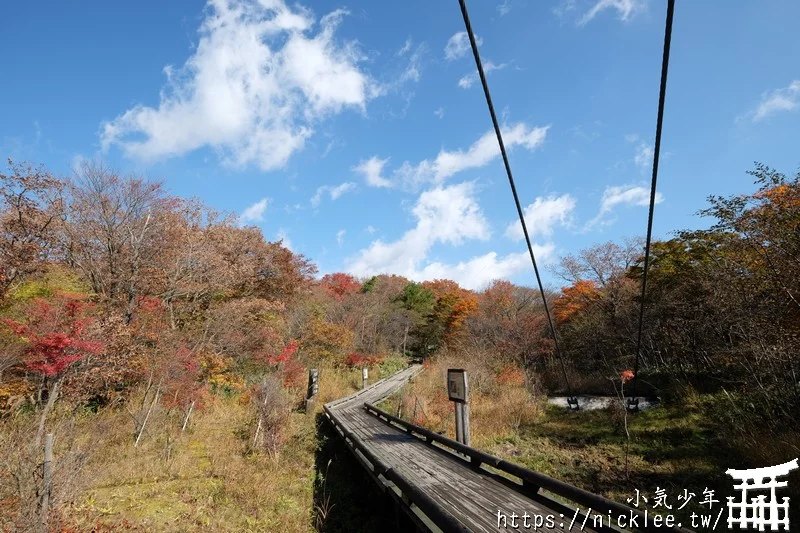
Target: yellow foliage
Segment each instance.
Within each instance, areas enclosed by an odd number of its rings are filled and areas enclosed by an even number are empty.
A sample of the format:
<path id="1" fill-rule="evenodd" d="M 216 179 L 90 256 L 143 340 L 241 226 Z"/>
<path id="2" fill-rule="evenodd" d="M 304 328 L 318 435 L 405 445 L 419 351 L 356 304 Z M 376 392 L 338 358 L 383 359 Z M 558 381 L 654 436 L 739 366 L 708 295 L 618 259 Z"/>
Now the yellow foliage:
<path id="1" fill-rule="evenodd" d="M 26 381 L 21 379 L 17 379 L 4 383 L 0 384 L 0 413 L 11 411 L 18 407 L 22 403 L 33 393 L 33 385 Z"/>

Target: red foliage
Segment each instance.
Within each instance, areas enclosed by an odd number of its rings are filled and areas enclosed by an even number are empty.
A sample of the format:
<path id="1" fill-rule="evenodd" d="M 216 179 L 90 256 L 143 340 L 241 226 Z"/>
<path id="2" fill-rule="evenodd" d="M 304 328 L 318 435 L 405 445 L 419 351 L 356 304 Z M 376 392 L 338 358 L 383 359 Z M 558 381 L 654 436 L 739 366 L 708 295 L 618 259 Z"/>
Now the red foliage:
<path id="1" fill-rule="evenodd" d="M 268 363 L 278 366 L 278 373 L 285 387 L 290 388 L 299 388 L 305 385 L 305 368 L 296 357 L 299 347 L 299 342 L 293 338 L 285 347 L 280 354 L 267 359 Z"/>
<path id="2" fill-rule="evenodd" d="M 279 372 L 284 385 L 287 388 L 300 388 L 306 385 L 305 367 L 297 359 L 290 359 L 283 364 Z"/>
<path id="3" fill-rule="evenodd" d="M 77 296 L 69 294 L 62 294 L 56 297 L 55 305 L 43 299 L 37 299 L 31 302 L 26 313 L 28 320 L 26 324 L 9 319 L 2 320 L 19 338 L 28 344 L 25 354 L 25 363 L 28 370 L 50 377 L 60 375 L 74 363 L 87 355 L 101 353 L 104 348 L 104 343 L 85 338 L 86 328 L 95 320 L 89 314 L 94 307 Z"/>
<path id="4" fill-rule="evenodd" d="M 267 358 L 268 363 L 275 365 L 283 363 L 287 363 L 295 355 L 298 350 L 299 346 L 299 342 L 293 338 L 286 346 L 278 355 Z"/>
<path id="5" fill-rule="evenodd" d="M 631 380 L 634 376 L 634 372 L 628 369 L 625 370 L 620 373 L 620 377 L 623 384 Z"/>
<path id="6" fill-rule="evenodd" d="M 383 361 L 383 358 L 378 356 L 363 354 L 355 352 L 351 352 L 345 359 L 345 365 L 350 368 L 361 368 L 366 366 L 369 367 L 376 365 Z"/>
<path id="7" fill-rule="evenodd" d="M 203 400 L 205 393 L 205 387 L 202 379 L 203 369 L 197 353 L 184 345 L 176 350 L 174 358 L 165 362 L 164 388 L 165 392 L 162 398 L 162 404 L 166 407 L 187 407 L 190 403 L 195 402 L 194 408 L 199 410 L 203 409 Z"/>
<path id="8" fill-rule="evenodd" d="M 328 274 L 323 277 L 320 283 L 329 293 L 339 299 L 342 299 L 345 294 L 356 292 L 361 289 L 361 285 L 356 278 L 351 275 L 343 273 L 336 273 L 332 274 Z"/>

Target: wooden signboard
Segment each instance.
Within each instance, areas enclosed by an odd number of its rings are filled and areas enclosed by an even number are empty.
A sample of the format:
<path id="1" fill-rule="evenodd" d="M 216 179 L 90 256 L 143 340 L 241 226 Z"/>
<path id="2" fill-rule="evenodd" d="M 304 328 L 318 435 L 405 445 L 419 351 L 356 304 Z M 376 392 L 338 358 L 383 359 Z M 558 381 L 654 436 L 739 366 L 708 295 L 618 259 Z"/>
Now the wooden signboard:
<path id="1" fill-rule="evenodd" d="M 448 369 L 447 376 L 447 382 L 449 400 L 460 403 L 466 403 L 468 396 L 468 389 L 466 373 L 464 369 Z"/>

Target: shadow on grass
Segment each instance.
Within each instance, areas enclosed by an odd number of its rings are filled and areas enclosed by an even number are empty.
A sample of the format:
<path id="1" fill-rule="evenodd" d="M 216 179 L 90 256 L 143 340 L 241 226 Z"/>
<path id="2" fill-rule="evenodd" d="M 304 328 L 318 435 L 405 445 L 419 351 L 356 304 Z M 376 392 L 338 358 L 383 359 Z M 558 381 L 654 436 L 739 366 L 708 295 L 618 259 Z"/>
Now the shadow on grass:
<path id="1" fill-rule="evenodd" d="M 374 532 L 389 533 L 413 531 L 414 526 L 402 510 L 396 507 L 392 498 L 382 492 L 361 464 L 353 455 L 323 414 L 318 414 L 316 421 L 318 446 L 315 461 L 315 473 L 313 521 L 317 530 L 326 533 Z"/>

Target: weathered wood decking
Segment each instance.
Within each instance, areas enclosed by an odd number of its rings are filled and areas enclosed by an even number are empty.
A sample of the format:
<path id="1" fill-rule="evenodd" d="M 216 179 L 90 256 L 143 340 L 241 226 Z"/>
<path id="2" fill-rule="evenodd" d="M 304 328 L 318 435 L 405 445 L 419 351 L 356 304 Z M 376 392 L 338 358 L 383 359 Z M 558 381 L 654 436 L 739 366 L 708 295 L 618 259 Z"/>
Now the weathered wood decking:
<path id="1" fill-rule="evenodd" d="M 375 406 L 400 388 L 422 370 L 420 366 L 413 366 L 346 398 L 324 405 L 324 412 L 354 454 L 381 489 L 394 498 L 420 529 L 446 532 L 533 531 L 555 532 L 572 531 L 602 532 L 615 531 L 669 531 L 679 533 L 693 533 L 679 525 L 654 524 L 654 517 L 634 509 L 469 447 L 383 412 Z M 626 522 L 620 523 L 617 517 L 624 517 Z M 628 521 L 635 518 L 635 526 Z"/>
<path id="2" fill-rule="evenodd" d="M 563 506 L 541 495 L 525 495 L 522 486 L 510 480 L 505 480 L 483 468 L 476 468 L 455 454 L 412 435 L 395 425 L 390 424 L 365 410 L 364 403 L 378 403 L 400 388 L 421 369 L 414 366 L 377 383 L 352 396 L 326 405 L 324 410 L 363 465 L 385 489 L 392 490 L 410 513 L 416 515 L 418 525 L 433 529 L 472 531 L 531 531 L 535 515 L 553 517 L 554 527 L 538 526 L 537 531 L 568 531 L 575 514 L 575 507 Z M 581 528 L 584 516 L 579 513 L 572 527 L 572 531 L 593 531 L 590 520 Z M 506 515 L 508 527 L 498 526 L 498 511 Z M 519 527 L 511 527 L 511 513 L 516 513 Z M 530 517 L 527 529 L 523 524 L 522 516 L 526 511 Z M 412 486 L 398 488 L 398 484 Z"/>

